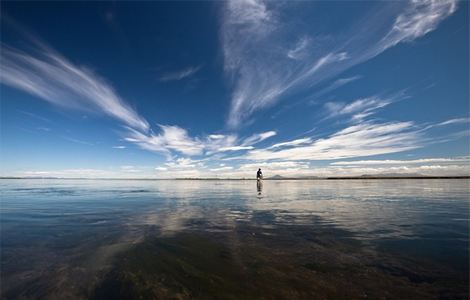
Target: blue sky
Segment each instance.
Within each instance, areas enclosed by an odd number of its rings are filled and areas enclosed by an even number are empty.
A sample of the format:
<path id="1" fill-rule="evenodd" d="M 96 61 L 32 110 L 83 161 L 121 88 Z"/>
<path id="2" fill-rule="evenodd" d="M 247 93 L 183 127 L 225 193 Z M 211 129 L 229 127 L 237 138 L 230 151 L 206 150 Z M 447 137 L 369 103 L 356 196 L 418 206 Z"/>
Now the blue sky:
<path id="1" fill-rule="evenodd" d="M 298 1 L 291 2 L 249 0 L 229 2 L 72 2 L 1 2 L 1 176 L 110 177 L 250 177 L 261 167 L 267 177 L 277 174 L 288 176 L 335 176 L 392 173 L 443 175 L 469 175 L 469 2 L 445 1 L 378 2 Z"/>

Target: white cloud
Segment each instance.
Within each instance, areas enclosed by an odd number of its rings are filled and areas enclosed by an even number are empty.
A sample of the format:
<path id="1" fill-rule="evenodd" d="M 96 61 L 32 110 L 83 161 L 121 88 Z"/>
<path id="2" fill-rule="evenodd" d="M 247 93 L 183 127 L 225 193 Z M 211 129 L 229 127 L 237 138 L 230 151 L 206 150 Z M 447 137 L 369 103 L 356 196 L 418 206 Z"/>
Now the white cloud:
<path id="1" fill-rule="evenodd" d="M 26 111 L 21 110 L 17 110 L 21 113 L 28 116 L 33 118 L 37 120 L 39 120 L 48 123 L 54 123 L 49 119 L 44 117 L 37 114 Z"/>
<path id="2" fill-rule="evenodd" d="M 296 147 L 274 150 L 269 148 L 249 151 L 243 158 L 250 160 L 264 161 L 269 160 L 325 160 L 376 155 L 406 151 L 420 147 L 421 136 L 414 126 L 412 122 L 369 123 L 365 122 L 360 124 L 348 127 L 326 138 L 316 140 L 308 144 Z"/>
<path id="3" fill-rule="evenodd" d="M 241 170 L 246 170 L 251 171 L 259 169 L 257 168 L 261 168 L 264 170 L 275 172 L 288 169 L 304 169 L 309 168 L 309 164 L 304 162 L 292 161 L 276 161 L 267 163 L 269 162 L 249 163 L 243 164 L 238 168 Z"/>
<path id="4" fill-rule="evenodd" d="M 216 168 L 208 169 L 212 172 L 218 172 L 232 170 L 233 168 L 234 167 L 226 166 L 224 167 Z"/>
<path id="5" fill-rule="evenodd" d="M 433 128 L 451 125 L 460 124 L 465 124 L 470 123 L 470 118 L 453 118 L 455 119 L 451 119 L 444 121 L 438 123 L 432 124 L 425 126 L 423 130 L 428 130 Z"/>
<path id="6" fill-rule="evenodd" d="M 256 133 L 247 137 L 240 137 L 235 134 L 214 134 L 193 136 L 185 129 L 178 126 L 159 125 L 159 132 L 152 131 L 146 120 L 128 105 L 106 81 L 89 70 L 75 65 L 53 50 L 43 47 L 31 55 L 9 47 L 2 46 L 1 82 L 39 97 L 53 104 L 71 108 L 98 110 L 118 120 L 125 126 L 124 139 L 144 149 L 166 154 L 169 161 L 167 165 L 156 167 L 156 171 L 179 170 L 186 176 L 208 172 L 202 162 L 184 158 L 175 159 L 175 154 L 187 156 L 214 155 L 222 157 L 229 154 L 224 152 L 249 150 L 245 156 L 238 158 L 262 163 L 278 172 L 300 170 L 307 172 L 308 165 L 303 161 L 341 159 L 399 152 L 421 147 L 421 132 L 410 122 L 371 123 L 367 122 L 346 128 L 325 138 L 315 140 L 311 137 L 277 143 L 264 149 L 255 149 L 254 145 L 276 135 L 275 131 Z M 234 85 L 229 123 L 235 126 L 254 112 L 272 104 L 289 91 L 314 85 L 380 53 L 386 49 L 402 41 L 410 41 L 435 29 L 440 21 L 455 11 L 455 1 L 434 2 L 426 1 L 419 5 L 410 3 L 403 13 L 386 15 L 393 28 L 370 29 L 375 33 L 363 35 L 364 45 L 359 43 L 361 32 L 350 36 L 347 42 L 339 38 L 332 38 L 338 46 L 326 49 L 320 40 L 317 49 L 317 40 L 301 32 L 300 38 L 292 37 L 289 47 L 285 47 L 286 30 L 279 30 L 282 26 L 280 12 L 275 10 L 277 3 L 266 3 L 262 1 L 249 0 L 224 3 L 224 15 L 222 35 L 224 50 L 224 67 Z M 331 115 L 349 115 L 354 120 L 361 120 L 392 102 L 391 98 L 384 99 L 374 95 L 348 103 L 332 102 L 325 105 Z M 201 67 L 194 67 L 172 74 L 165 80 L 177 80 L 194 74 Z M 224 165 L 210 170 L 237 172 L 244 172 L 255 165 L 246 164 L 238 169 Z M 356 76 L 337 80 L 325 89 L 329 91 L 360 78 Z M 468 117 L 445 121 L 432 126 L 441 126 L 468 122 Z M 113 148 L 122 149 L 126 146 L 115 146 Z"/>
<path id="7" fill-rule="evenodd" d="M 457 162 L 454 164 L 445 162 L 440 164 L 436 161 L 432 163 L 419 165 L 408 164 L 402 165 L 398 164 L 379 166 L 381 165 L 366 165 L 362 166 L 358 165 L 333 165 L 322 167 L 312 166 L 305 162 L 293 161 L 285 161 L 250 163 L 242 164 L 238 168 L 229 166 L 207 169 L 203 167 L 196 167 L 199 163 L 195 161 L 180 161 L 173 164 L 151 168 L 137 167 L 117 170 L 113 169 L 108 170 L 92 169 L 83 168 L 79 169 L 49 170 L 38 170 L 20 171 L 13 174 L 17 176 L 46 177 L 79 178 L 191 178 L 211 178 L 215 177 L 224 178 L 255 178 L 256 170 L 261 167 L 266 179 L 275 175 L 280 175 L 286 177 L 303 177 L 308 176 L 333 177 L 371 175 L 397 174 L 410 175 L 414 175 L 418 174 L 432 176 L 470 176 L 470 165 Z"/>
<path id="8" fill-rule="evenodd" d="M 161 132 L 160 134 L 155 134 L 151 133 L 147 135 L 135 130 L 129 128 L 124 140 L 135 143 L 143 149 L 158 152 L 169 154 L 171 150 L 187 155 L 201 155 L 204 148 L 204 144 L 199 139 L 190 137 L 185 129 L 175 126 L 159 125 Z"/>
<path id="9" fill-rule="evenodd" d="M 125 165 L 120 167 L 121 170 L 119 171 L 126 173 L 140 173 L 142 172 L 142 168 L 130 165 Z"/>
<path id="10" fill-rule="evenodd" d="M 52 177 L 73 178 L 105 178 L 110 177 L 117 174 L 119 172 L 110 172 L 106 170 L 95 169 L 87 168 L 79 168 L 77 169 L 51 170 L 37 170 L 21 171 L 17 173 L 19 176 L 36 177 Z"/>
<path id="11" fill-rule="evenodd" d="M 2 45 L 0 79 L 2 83 L 29 93 L 58 106 L 75 109 L 99 111 L 118 120 L 126 127 L 125 140 L 135 143 L 144 149 L 170 155 L 174 151 L 187 155 L 200 155 L 205 147 L 201 140 L 189 136 L 186 130 L 177 126 L 160 125 L 161 134 L 153 134 L 147 121 L 128 105 L 125 102 L 105 80 L 86 68 L 77 66 L 49 47 L 39 42 L 35 42 L 34 55 L 28 54 L 17 49 Z M 233 137 L 228 136 L 216 142 L 210 145 L 231 146 Z M 196 72 L 201 67 L 194 67 L 181 72 L 177 75 L 182 78 Z M 62 138 L 76 143 L 93 145 L 90 143 L 69 137 Z M 126 146 L 114 146 L 115 149 L 122 149 Z"/>
<path id="12" fill-rule="evenodd" d="M 367 112 L 371 110 L 374 110 L 385 106 L 389 104 L 391 102 L 389 101 L 376 98 L 372 97 L 374 98 L 370 98 L 360 99 L 355 101 L 344 106 L 339 113 L 342 114 L 349 114 L 359 112 Z"/>
<path id="13" fill-rule="evenodd" d="M 208 136 L 210 139 L 216 140 L 219 140 L 225 138 L 225 135 L 219 134 L 212 134 Z"/>
<path id="14" fill-rule="evenodd" d="M 124 138 L 126 141 L 134 143 L 143 149 L 165 154 L 169 159 L 173 151 L 183 155 L 192 156 L 204 155 L 208 156 L 217 153 L 231 151 L 249 150 L 254 149 L 253 145 L 275 135 L 276 131 L 270 131 L 254 134 L 240 141 L 237 135 L 210 134 L 206 136 L 198 137 L 191 137 L 185 129 L 177 126 L 159 125 L 161 132 L 160 134 L 151 133 L 147 134 L 128 128 Z"/>
<path id="15" fill-rule="evenodd" d="M 257 133 L 252 135 L 244 140 L 243 139 L 242 146 L 249 145 L 253 145 L 258 143 L 264 140 L 274 136 L 277 134 L 276 131 L 266 131 L 268 132 Z"/>
<path id="16" fill-rule="evenodd" d="M 312 75 L 318 71 L 322 68 L 330 64 L 343 61 L 348 59 L 349 58 L 350 58 L 347 52 L 341 52 L 337 53 L 333 52 L 330 52 L 319 59 L 313 64 L 314 65 L 298 78 L 302 79 L 311 75 Z"/>
<path id="17" fill-rule="evenodd" d="M 468 123 L 470 122 L 470 118 L 454 118 L 456 119 L 452 119 L 436 124 L 436 126 L 442 126 L 456 124 L 463 124 Z"/>
<path id="18" fill-rule="evenodd" d="M 238 25 L 248 27 L 252 27 L 248 30 L 257 30 L 259 31 L 263 29 L 264 25 L 268 24 L 268 22 L 272 20 L 272 16 L 271 12 L 267 8 L 265 1 L 255 0 L 239 0 L 237 1 L 228 1 L 225 5 L 225 21 L 229 22 L 232 25 Z"/>
<path id="19" fill-rule="evenodd" d="M 287 142 L 278 143 L 273 145 L 267 148 L 270 149 L 282 147 L 294 146 L 311 143 L 313 139 L 309 138 L 300 138 L 302 139 L 298 139 Z"/>
<path id="20" fill-rule="evenodd" d="M 60 137 L 68 141 L 75 143 L 84 145 L 93 146 L 94 144 L 90 142 L 85 141 L 70 137 L 66 136 L 62 136 Z"/>
<path id="21" fill-rule="evenodd" d="M 341 78 L 336 80 L 332 83 L 319 91 L 314 93 L 311 97 L 313 99 L 321 96 L 341 87 L 347 84 L 355 81 L 362 78 L 361 76 L 351 76 L 353 77 Z"/>
<path id="22" fill-rule="evenodd" d="M 277 2 L 257 1 L 238 1 L 234 0 L 222 5 L 222 15 L 221 38 L 225 71 L 232 86 L 231 105 L 227 124 L 233 128 L 237 127 L 245 120 L 251 117 L 253 113 L 274 104 L 285 95 L 312 87 L 325 80 L 337 75 L 351 67 L 375 57 L 387 49 L 402 42 L 408 42 L 420 37 L 436 29 L 440 22 L 456 11 L 457 4 L 455 0 L 439 1 L 382 2 L 369 10 L 363 17 L 358 19 L 345 30 L 324 38 L 324 34 L 307 32 L 314 25 L 302 23 L 291 9 L 285 9 L 289 2 L 279 6 Z M 302 9 L 303 3 L 295 2 L 297 9 Z M 298 59 L 292 59 L 285 53 L 290 53 Z M 315 40 L 315 45 L 309 45 L 308 40 Z M 298 50 L 304 55 L 295 55 Z"/>
<path id="23" fill-rule="evenodd" d="M 230 147 L 223 147 L 218 149 L 218 151 L 222 152 L 227 151 L 233 151 L 246 150 L 250 150 L 255 148 L 252 146 L 232 146 Z"/>
<path id="24" fill-rule="evenodd" d="M 149 126 L 145 119 L 140 116 L 120 98 L 111 85 L 90 70 L 75 65 L 53 50 L 45 47 L 35 49 L 36 56 L 31 55 L 14 48 L 8 47 L 2 44 L 1 49 L 0 81 L 4 84 L 24 91 L 58 106 L 84 110 L 96 110 L 122 122 L 128 126 L 144 131 L 148 130 Z"/>
<path id="25" fill-rule="evenodd" d="M 287 54 L 288 57 L 292 59 L 301 59 L 306 53 L 305 54 L 306 49 L 310 42 L 310 38 L 306 37 L 302 37 L 297 43 L 294 48 L 289 50 Z"/>
<path id="26" fill-rule="evenodd" d="M 358 99 L 350 103 L 334 102 L 328 102 L 324 105 L 328 112 L 328 117 L 335 117 L 345 115 L 352 115 L 352 121 L 361 121 L 368 116 L 374 113 L 375 111 L 388 105 L 394 101 L 392 98 L 384 99 L 377 96 L 373 96 L 366 98 Z"/>
<path id="27" fill-rule="evenodd" d="M 165 166 L 171 169 L 189 169 L 198 167 L 203 167 L 203 163 L 200 162 L 200 161 L 189 159 L 191 158 L 179 158 L 175 160 L 165 163 Z"/>
<path id="28" fill-rule="evenodd" d="M 201 69 L 201 66 L 192 66 L 178 71 L 167 73 L 163 75 L 158 79 L 163 82 L 172 81 L 176 81 L 181 80 L 185 78 L 190 77 L 196 73 Z"/>
<path id="29" fill-rule="evenodd" d="M 463 157 L 461 158 L 430 158 L 410 160 L 371 160 L 349 161 L 343 161 L 333 162 L 329 165 L 343 165 L 347 166 L 360 165 L 398 165 L 421 164 L 453 164 L 466 163 L 466 164 L 470 163 L 470 157 Z"/>
<path id="30" fill-rule="evenodd" d="M 156 178 L 156 173 L 154 168 L 145 166 L 122 166 L 115 168 L 100 169 L 88 168 L 73 168 L 53 170 L 34 170 L 18 171 L 14 173 L 15 176 L 38 177 L 48 177 L 71 178 L 133 178 L 137 179 L 142 178 Z"/>
<path id="31" fill-rule="evenodd" d="M 409 4 L 402 13 L 398 15 L 389 33 L 383 38 L 382 43 L 384 48 L 388 48 L 402 41 L 407 42 L 423 36 L 433 30 L 435 30 L 440 22 L 455 12 L 457 8 L 457 1 L 451 0 L 424 0 L 418 1 L 414 0 L 409 2 Z"/>
<path id="32" fill-rule="evenodd" d="M 237 136 L 232 134 L 228 135 L 218 134 L 212 134 L 207 137 L 208 138 L 203 139 L 205 140 L 204 145 L 206 149 L 206 154 L 208 155 L 212 154 L 216 152 L 230 151 L 231 146 L 232 147 L 236 147 L 238 138 Z"/>

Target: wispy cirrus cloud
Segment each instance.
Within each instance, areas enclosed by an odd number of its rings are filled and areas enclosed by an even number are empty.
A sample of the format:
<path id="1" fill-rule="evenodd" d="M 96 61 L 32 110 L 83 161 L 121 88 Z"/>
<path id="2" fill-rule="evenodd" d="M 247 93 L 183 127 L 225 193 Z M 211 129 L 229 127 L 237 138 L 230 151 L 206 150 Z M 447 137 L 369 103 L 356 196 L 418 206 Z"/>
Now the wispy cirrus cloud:
<path id="1" fill-rule="evenodd" d="M 181 127 L 175 126 L 159 125 L 161 132 L 159 135 L 154 133 L 146 134 L 130 128 L 126 134 L 125 140 L 136 144 L 146 150 L 157 152 L 164 153 L 170 156 L 172 151 L 185 155 L 191 156 L 204 155 L 210 155 L 221 152 L 246 150 L 253 149 L 253 145 L 275 135 L 276 131 L 270 131 L 251 135 L 247 138 L 241 139 L 236 135 L 211 134 L 199 137 L 191 137 L 187 131 Z"/>
<path id="2" fill-rule="evenodd" d="M 349 83 L 353 82 L 362 78 L 362 76 L 357 75 L 355 76 L 343 78 L 340 78 L 336 80 L 332 83 L 318 91 L 313 94 L 310 98 L 310 99 L 314 99 L 326 94 L 343 86 Z"/>
<path id="3" fill-rule="evenodd" d="M 218 173 L 220 172 L 224 172 L 228 171 L 233 170 L 233 167 L 227 166 L 223 167 L 215 168 L 208 169 L 212 172 L 216 172 Z"/>
<path id="4" fill-rule="evenodd" d="M 273 172 L 280 170 L 291 170 L 308 169 L 310 168 L 309 164 L 305 162 L 291 161 L 277 161 L 275 162 L 246 163 L 241 165 L 240 164 L 239 170 L 243 170 L 250 171 L 256 170 L 258 168 L 262 168 L 265 170 Z"/>
<path id="5" fill-rule="evenodd" d="M 411 175 L 446 176 L 470 176 L 470 166 L 467 164 L 448 164 L 390 165 L 360 165 L 350 166 L 332 165 L 320 167 L 312 166 L 305 162 L 291 161 L 267 162 L 241 164 L 237 167 L 228 166 L 214 167 L 201 166 L 196 162 L 175 162 L 175 164 L 159 166 L 154 168 L 125 166 L 118 169 L 105 170 L 84 168 L 80 169 L 48 170 L 35 170 L 19 171 L 13 174 L 17 176 L 48 177 L 79 178 L 216 178 L 254 178 L 254 171 L 261 167 L 266 177 L 271 177 L 275 175 L 281 175 L 287 177 L 299 177 L 312 176 L 327 177 L 373 175 L 388 175 L 392 174 Z"/>
<path id="6" fill-rule="evenodd" d="M 265 140 L 276 135 L 277 134 L 276 131 L 268 131 L 266 132 L 258 133 L 254 134 L 243 140 L 242 144 L 240 145 L 244 146 L 249 145 L 253 145 Z"/>
<path id="7" fill-rule="evenodd" d="M 318 33 L 314 34 L 307 30 L 313 25 L 303 26 L 290 10 L 291 15 L 283 14 L 289 4 L 259 0 L 237 1 L 223 2 L 221 17 L 221 38 L 224 62 L 224 68 L 233 88 L 229 116 L 227 122 L 230 127 L 238 127 L 242 121 L 248 119 L 254 112 L 272 105 L 288 94 L 311 88 L 323 81 L 337 75 L 351 67 L 374 57 L 391 47 L 403 42 L 410 42 L 436 29 L 440 22 L 457 10 L 457 0 L 440 1 L 434 0 L 402 2 L 383 2 L 371 9 L 363 17 L 352 24 L 346 24 L 346 28 L 336 35 L 325 38 Z M 296 3 L 297 8 L 302 10 L 303 4 Z"/>
<path id="8" fill-rule="evenodd" d="M 167 168 L 176 169 L 192 169 L 194 168 L 203 166 L 203 163 L 199 161 L 190 159 L 191 158 L 180 158 L 168 162 L 164 164 Z"/>
<path id="9" fill-rule="evenodd" d="M 391 29 L 383 39 L 379 43 L 382 47 L 382 51 L 401 42 L 408 42 L 420 37 L 436 29 L 440 22 L 456 11 L 457 7 L 457 1 L 449 0 L 440 1 L 438 0 L 424 0 L 420 1 L 410 1 L 404 9 L 396 18 Z"/>
<path id="10" fill-rule="evenodd" d="M 90 142 L 85 141 L 78 139 L 67 136 L 62 136 L 63 139 L 71 142 L 84 145 L 93 146 L 94 144 Z"/>
<path id="11" fill-rule="evenodd" d="M 187 155 L 197 155 L 201 154 L 204 147 L 203 143 L 197 139 L 189 136 L 186 130 L 177 126 L 159 125 L 161 133 L 157 134 L 151 133 L 147 134 L 131 128 L 125 133 L 125 140 L 136 144 L 143 149 L 155 152 L 166 153 L 164 154 L 171 155 L 171 150 Z"/>
<path id="12" fill-rule="evenodd" d="M 342 116 L 351 116 L 351 121 L 361 121 L 374 113 L 379 109 L 384 107 L 392 103 L 398 99 L 391 98 L 382 98 L 378 96 L 369 97 L 358 99 L 348 103 L 340 102 L 326 102 L 324 106 L 328 114 L 327 118 Z"/>
<path id="13" fill-rule="evenodd" d="M 339 161 L 330 163 L 330 165 L 343 165 L 347 166 L 360 165 L 398 165 L 421 164 L 459 164 L 463 163 L 468 164 L 470 163 L 470 157 L 458 157 L 456 158 L 430 158 L 407 160 L 391 160 L 387 159 L 383 160 L 370 160 L 348 161 Z"/>
<path id="14" fill-rule="evenodd" d="M 301 145 L 306 144 L 308 144 L 312 142 L 312 139 L 310 138 L 300 138 L 302 139 L 298 139 L 286 142 L 278 143 L 273 145 L 267 148 L 270 149 L 284 147 L 289 147 Z"/>
<path id="15" fill-rule="evenodd" d="M 310 38 L 306 37 L 303 37 L 299 39 L 294 48 L 290 49 L 287 53 L 287 57 L 297 60 L 301 59 L 306 56 L 306 50 L 308 46 L 311 42 Z"/>
<path id="16" fill-rule="evenodd" d="M 427 130 L 451 125 L 466 124 L 470 123 L 470 118 L 455 118 L 447 120 L 441 122 L 427 125 L 423 130 Z"/>
<path id="17" fill-rule="evenodd" d="M 170 72 L 164 74 L 159 77 L 159 81 L 165 82 L 170 81 L 176 81 L 184 79 L 192 76 L 198 72 L 202 67 L 203 66 L 200 65 L 196 66 L 192 66 L 185 68 L 181 70 Z"/>
<path id="18" fill-rule="evenodd" d="M 75 109 L 98 111 L 118 120 L 128 126 L 144 131 L 149 129 L 148 123 L 118 95 L 112 86 L 89 69 L 77 66 L 52 49 L 43 45 L 35 48 L 35 54 L 30 54 L 15 48 L 1 44 L 0 82 L 4 84 L 24 91 L 55 105 Z"/>
<path id="19" fill-rule="evenodd" d="M 248 150 L 254 149 L 254 147 L 252 146 L 231 146 L 229 147 L 223 147 L 218 149 L 219 152 L 231 151 Z"/>
<path id="20" fill-rule="evenodd" d="M 450 119 L 437 124 L 435 125 L 438 126 L 443 126 L 457 124 L 463 124 L 470 123 L 470 118 L 453 118 L 455 119 Z"/>
<path id="21" fill-rule="evenodd" d="M 234 133 L 228 134 L 215 133 L 206 135 L 191 135 L 188 129 L 173 125 L 160 125 L 152 130 L 148 122 L 119 95 L 109 82 L 88 69 L 73 63 L 49 47 L 39 47 L 31 54 L 2 44 L 1 83 L 22 90 L 61 107 L 86 110 L 91 108 L 115 119 L 125 128 L 122 134 L 124 139 L 146 150 L 165 154 L 169 162 L 155 169 L 159 171 L 180 170 L 186 174 L 208 174 L 212 171 L 240 174 L 261 165 L 275 172 L 286 174 L 295 170 L 302 172 L 312 172 L 307 161 L 343 159 L 399 152 L 422 147 L 423 129 L 419 130 L 413 122 L 396 122 L 380 123 L 367 121 L 340 130 L 321 139 L 312 136 L 275 143 L 265 147 L 262 142 L 276 135 L 276 131 L 268 131 L 241 137 Z M 229 12 L 225 12 L 229 18 L 224 20 L 224 67 L 233 84 L 232 105 L 229 123 L 235 126 L 253 112 L 273 104 L 284 95 L 301 88 L 308 88 L 401 42 L 410 41 L 435 29 L 439 23 L 456 9 L 453 1 L 443 1 L 438 3 L 427 1 L 406 13 L 392 3 L 393 16 L 404 16 L 394 18 L 387 12 L 377 12 L 387 16 L 390 27 L 370 30 L 375 34 L 365 33 L 369 48 L 361 45 L 353 34 L 349 43 L 338 37 L 338 45 L 325 52 L 323 42 L 304 33 L 298 38 L 293 38 L 288 47 L 276 47 L 276 37 L 285 38 L 286 31 L 279 30 L 284 22 L 277 10 L 276 4 L 252 0 L 225 3 Z M 395 99 L 373 96 L 355 100 L 349 103 L 331 102 L 324 105 L 331 116 L 347 116 L 356 121 L 364 121 L 367 117 L 393 102 Z M 233 166 L 209 167 L 201 160 L 194 160 L 190 157 L 199 156 L 227 158 L 246 153 L 241 159 L 250 161 L 237 169 Z M 189 77 L 199 71 L 200 67 L 193 67 L 168 75 L 166 80 L 177 80 Z M 338 79 L 324 89 L 325 93 L 361 78 L 355 76 Z M 467 123 L 469 118 L 458 118 L 431 125 L 438 126 Z M 114 146 L 120 150 L 126 146 Z M 336 164 L 331 166 L 352 166 Z M 384 32 L 394 32 L 384 36 Z"/>
<path id="22" fill-rule="evenodd" d="M 44 117 L 37 114 L 26 111 L 21 110 L 17 110 L 21 113 L 37 120 L 39 120 L 43 122 L 50 123 L 54 123 L 49 119 Z"/>
<path id="23" fill-rule="evenodd" d="M 307 160 L 328 160 L 344 158 L 368 156 L 400 152 L 421 147 L 422 135 L 412 122 L 395 122 L 383 123 L 363 122 L 363 123 L 347 127 L 325 138 L 315 140 L 310 142 L 307 140 L 298 140 L 281 143 L 285 146 L 291 146 L 278 149 L 278 147 L 252 150 L 242 157 L 247 160 L 265 161 L 274 160 L 288 160 L 292 161 Z"/>
<path id="24" fill-rule="evenodd" d="M 242 140 L 235 135 L 212 134 L 200 137 L 190 136 L 187 130 L 178 126 L 159 125 L 157 134 L 153 131 L 145 118 L 140 115 L 125 102 L 108 82 L 87 68 L 75 65 L 59 53 L 43 43 L 35 40 L 32 46 L 34 50 L 31 54 L 5 45 L 1 45 L 1 66 L 0 79 L 1 83 L 26 92 L 57 106 L 79 110 L 96 110 L 117 120 L 126 129 L 122 132 L 124 140 L 136 144 L 143 149 L 164 154 L 171 158 L 174 153 L 191 156 L 206 154 L 210 155 L 216 152 L 235 151 L 253 149 L 253 145 L 274 135 L 274 131 L 256 134 Z M 167 80 L 187 77 L 198 71 L 201 67 L 192 67 L 176 74 L 166 76 Z M 93 144 L 68 137 L 61 137 L 67 140 L 77 143 L 89 145 Z M 118 149 L 125 149 L 124 145 L 112 147 Z"/>
<path id="25" fill-rule="evenodd" d="M 263 172 L 267 178 L 277 175 L 288 177 L 305 177 L 316 176 L 320 177 L 357 176 L 365 175 L 410 176 L 422 175 L 429 176 L 468 176 L 470 173 L 470 160 L 464 157 L 460 158 L 436 158 L 409 160 L 384 160 L 386 163 L 374 163 L 377 161 L 372 160 L 362 164 L 343 164 L 340 162 L 334 162 L 324 166 L 318 166 L 307 161 L 277 160 L 279 161 L 262 161 L 241 163 L 237 166 L 227 166 L 223 164 L 216 167 L 208 167 L 194 161 L 187 161 L 193 166 L 185 167 L 156 167 L 161 172 L 156 176 L 168 178 L 167 171 L 170 170 L 171 177 L 178 178 L 193 177 L 212 178 L 216 177 L 225 178 L 254 178 L 254 173 L 258 168 L 262 168 Z"/>

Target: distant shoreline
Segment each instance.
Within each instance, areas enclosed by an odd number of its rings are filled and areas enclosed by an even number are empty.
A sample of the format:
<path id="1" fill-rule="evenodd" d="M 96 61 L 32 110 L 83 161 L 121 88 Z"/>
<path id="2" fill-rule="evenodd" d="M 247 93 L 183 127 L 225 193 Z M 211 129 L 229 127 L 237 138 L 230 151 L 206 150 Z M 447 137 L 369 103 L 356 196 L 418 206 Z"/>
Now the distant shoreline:
<path id="1" fill-rule="evenodd" d="M 51 177 L 0 177 L 0 180 L 71 180 L 130 180 L 153 181 L 168 181 L 172 180 L 183 181 L 185 180 L 190 181 L 256 181 L 256 178 L 73 178 Z M 369 176 L 362 176 L 350 177 L 342 176 L 340 177 L 319 177 L 297 178 L 266 178 L 262 181 L 294 181 L 329 180 L 387 180 L 410 179 L 421 179 L 419 180 L 428 179 L 470 179 L 470 176 L 401 176 L 391 177 Z"/>

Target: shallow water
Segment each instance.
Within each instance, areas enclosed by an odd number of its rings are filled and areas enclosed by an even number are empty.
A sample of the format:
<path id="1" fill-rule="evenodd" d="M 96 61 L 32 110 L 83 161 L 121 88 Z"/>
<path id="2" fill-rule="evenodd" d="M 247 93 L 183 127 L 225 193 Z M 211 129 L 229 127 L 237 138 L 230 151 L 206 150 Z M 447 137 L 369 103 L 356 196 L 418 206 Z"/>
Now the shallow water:
<path id="1" fill-rule="evenodd" d="M 1 180 L 1 292 L 4 299 L 27 298 L 209 298 L 326 298 L 468 298 L 470 189 L 470 181 L 465 179 L 447 180 L 344 180 L 266 181 L 260 186 L 254 181 L 60 180 L 37 180 Z"/>

